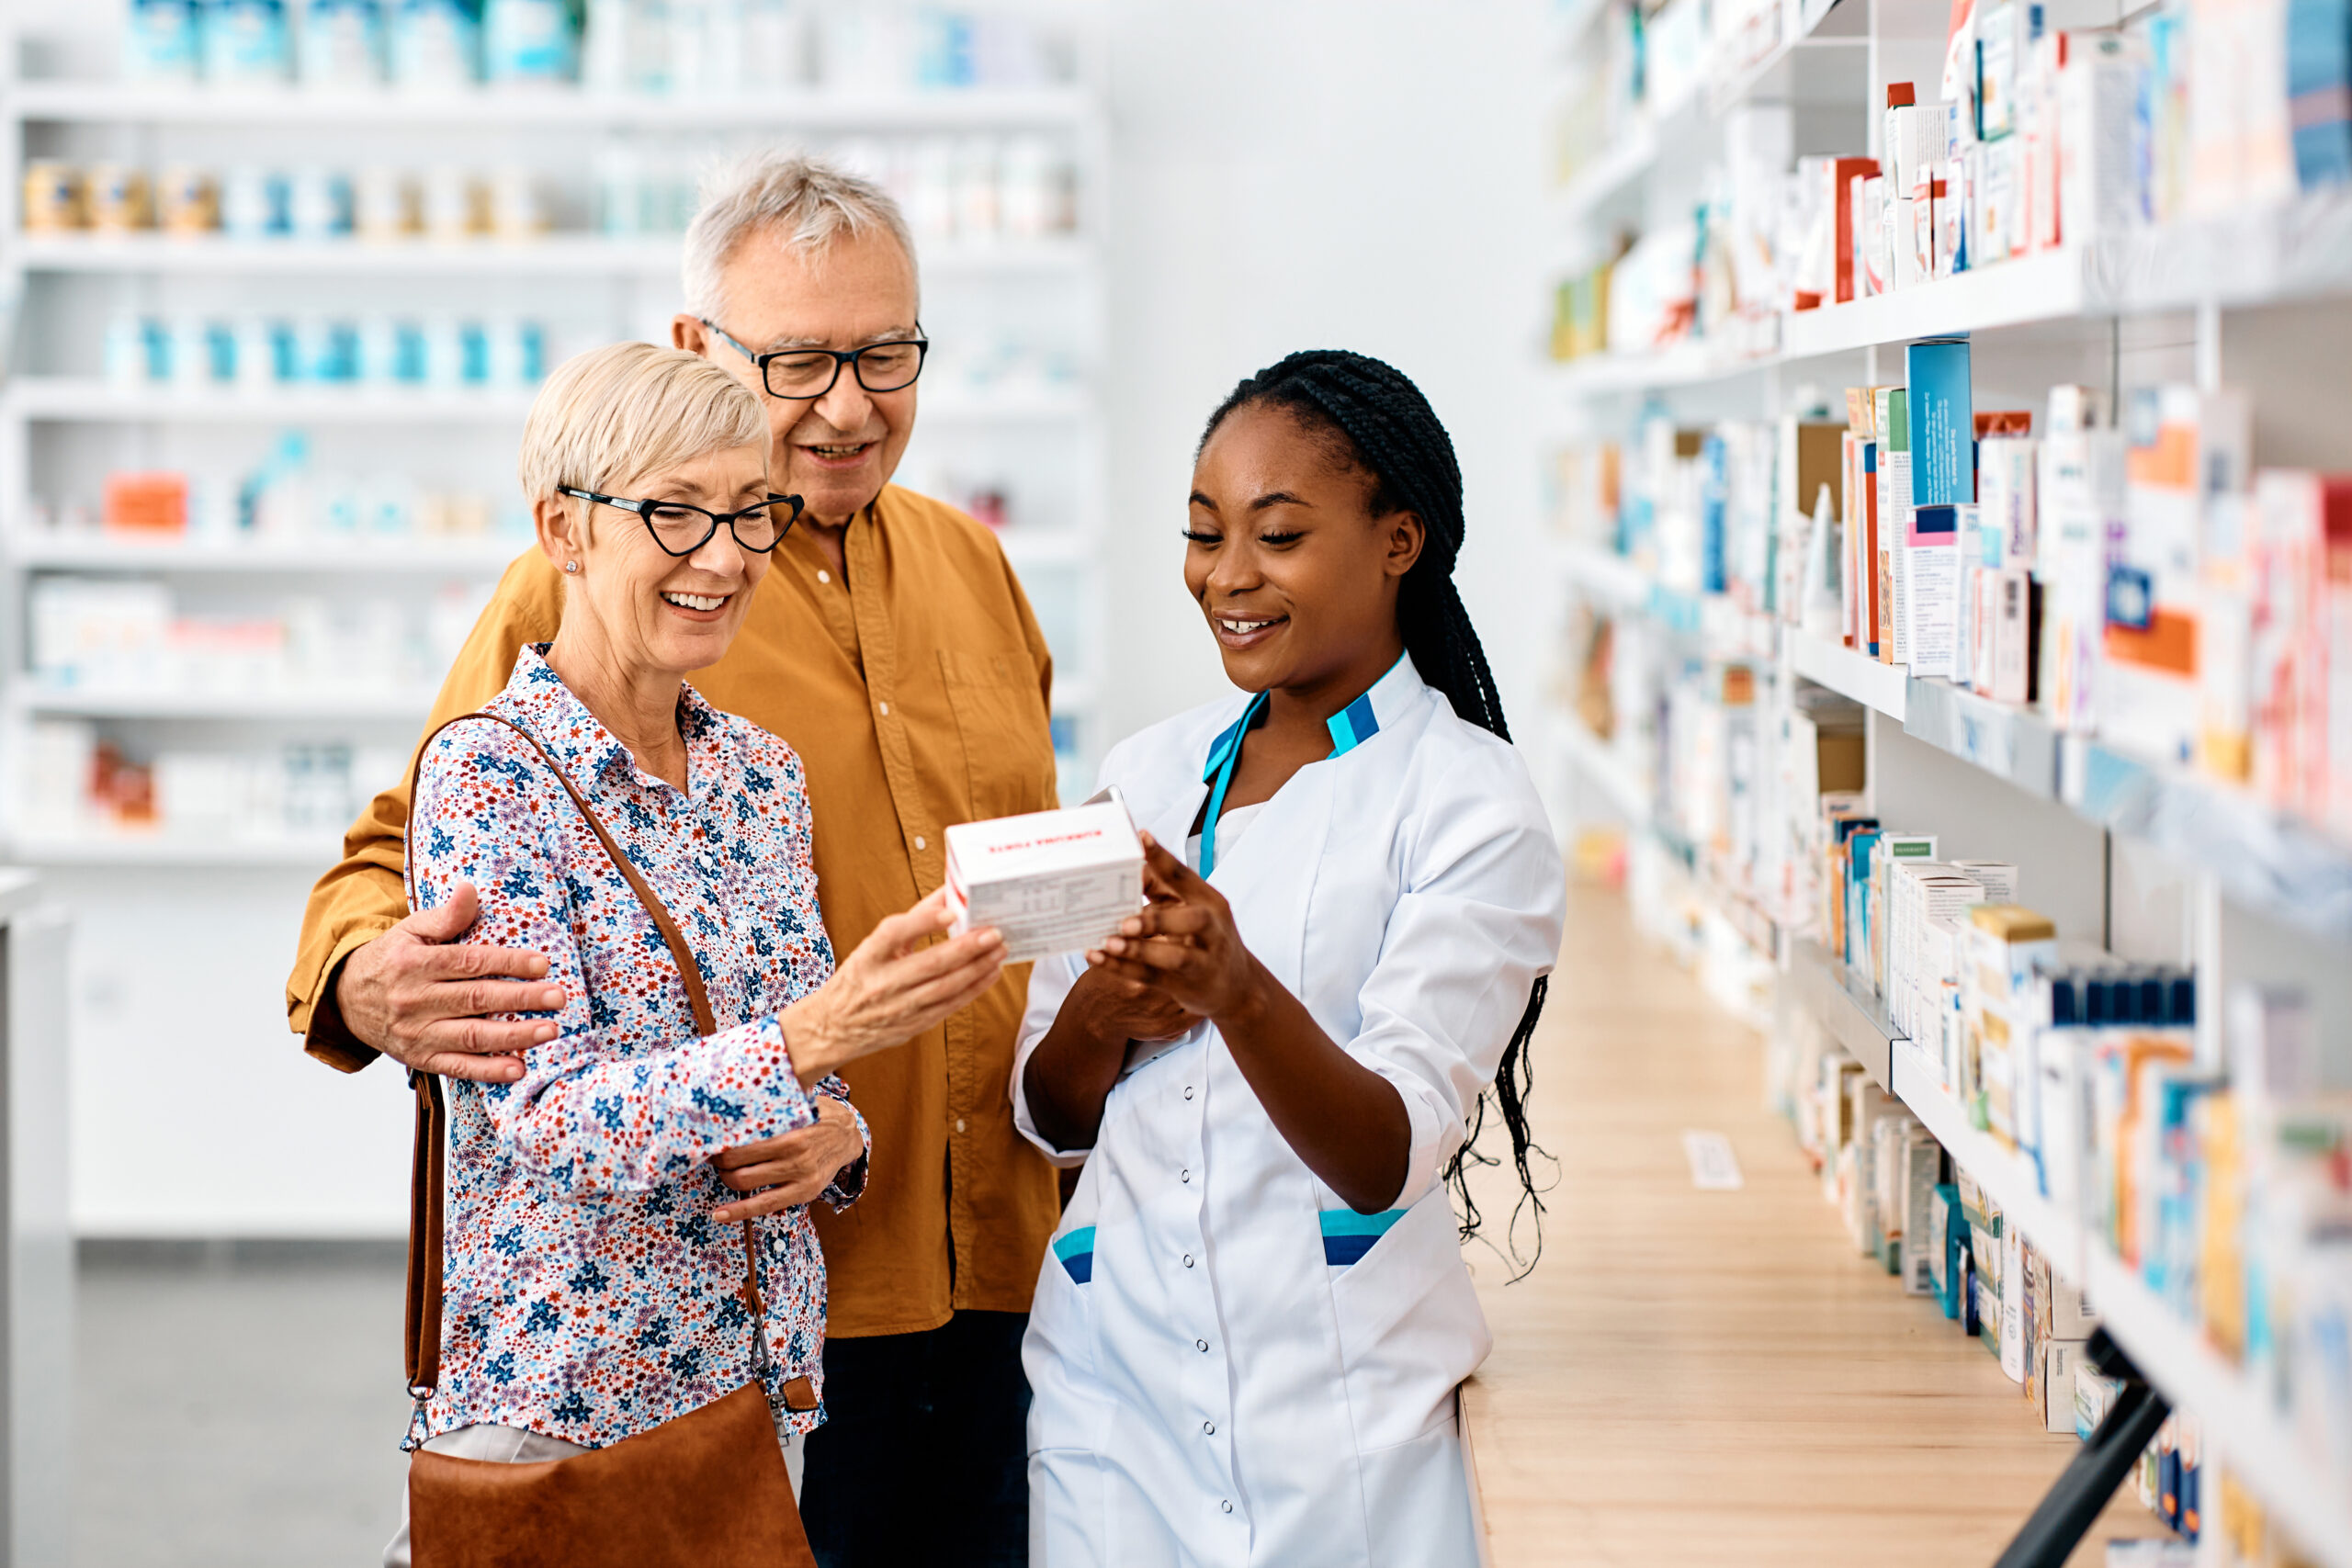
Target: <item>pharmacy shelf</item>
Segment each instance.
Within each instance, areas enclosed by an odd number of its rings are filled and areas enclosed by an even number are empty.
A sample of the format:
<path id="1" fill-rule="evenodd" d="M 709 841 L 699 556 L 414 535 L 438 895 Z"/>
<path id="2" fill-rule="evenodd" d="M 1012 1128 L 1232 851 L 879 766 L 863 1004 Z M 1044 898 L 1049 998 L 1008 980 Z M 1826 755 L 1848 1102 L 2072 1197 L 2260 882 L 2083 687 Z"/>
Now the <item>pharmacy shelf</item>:
<path id="1" fill-rule="evenodd" d="M 1558 546 L 1556 559 L 1563 573 L 1590 597 L 1620 608 L 1646 610 L 1656 585 L 1647 573 L 1627 558 L 1587 545 L 1570 543 Z"/>
<path id="2" fill-rule="evenodd" d="M 174 89 L 154 85 L 27 79 L 0 87 L 0 112 L 20 122 L 284 127 L 358 127 L 414 131 L 424 125 L 441 130 L 537 130 L 567 135 L 626 129 L 660 132 L 739 129 L 904 132 L 990 129 L 1079 130 L 1092 112 L 1092 98 L 1080 87 L 1057 85 L 1025 89 L 945 89 L 930 92 L 829 92 L 813 88 L 760 98 L 677 97 L 602 93 L 569 87 L 415 94 L 362 89 Z"/>
<path id="3" fill-rule="evenodd" d="M 1658 154 L 1659 136 L 1656 121 L 1646 117 L 1604 150 L 1587 160 L 1559 189 L 1557 197 L 1560 221 L 1569 225 L 1579 224 L 1647 172 Z"/>
<path id="4" fill-rule="evenodd" d="M 145 835 L 114 833 L 74 836 L 22 835 L 0 842 L 0 857 L 22 864 L 52 867 L 105 868 L 300 868 L 313 874 L 331 865 L 341 854 L 341 838 L 203 839 L 159 833 Z"/>
<path id="5" fill-rule="evenodd" d="M 1908 682 L 1906 669 L 1883 663 L 1843 644 L 1792 629 L 1783 640 L 1792 672 L 1901 722 L 1905 716 Z"/>
<path id="6" fill-rule="evenodd" d="M 2352 941 L 2352 846 L 2292 815 L 2269 807 L 2248 790 L 2129 755 L 2099 742 L 2069 736 L 2061 750 L 2060 796 L 2078 814 L 2108 829 L 2145 842 L 2214 876 L 2227 901 L 2328 940 Z"/>
<path id="7" fill-rule="evenodd" d="M 121 387 L 99 378 L 28 378 L 15 380 L 0 399 L 0 415 L 54 422 L 288 423 L 311 424 L 446 423 L 485 420 L 518 424 L 527 416 L 536 391 L 449 390 L 338 387 L 266 388 L 148 386 Z M 1075 387 L 1022 386 L 978 393 L 956 388 L 925 399 L 922 417 L 928 423 L 987 423 L 1078 420 L 1091 412 L 1091 400 Z"/>
<path id="8" fill-rule="evenodd" d="M 1645 830 L 1652 821 L 1651 797 L 1618 750 L 1573 716 L 1563 716 L 1558 723 L 1562 752 L 1582 776 L 1598 787 L 1624 819 L 1629 830 Z"/>
<path id="9" fill-rule="evenodd" d="M 235 239 L 215 236 L 183 237 L 149 233 L 113 236 L 28 233 L 13 236 L 5 250 L 7 261 L 29 272 L 157 275 L 477 276 L 481 275 L 676 277 L 683 250 L 676 238 L 629 238 L 584 233 L 558 233 L 527 240 L 405 241 Z M 938 243 L 920 247 L 922 270 L 930 276 L 1006 274 L 1074 275 L 1092 265 L 1092 248 L 1080 239 Z"/>
<path id="10" fill-rule="evenodd" d="M 2046 718 L 2030 710 L 1996 702 L 1941 680 L 1910 678 L 1902 716 L 1905 734 L 1920 739 L 2041 800 L 2059 797 L 2059 759 L 2061 737 Z"/>
<path id="11" fill-rule="evenodd" d="M 1792 944 L 1788 973 L 1798 996 L 1828 1035 L 1854 1057 L 1884 1092 L 1894 1092 L 1892 1058 L 1898 1050 L 1909 1050 L 1910 1040 L 1888 1019 L 1883 1002 L 1819 942 L 1802 938 Z"/>
<path id="12" fill-rule="evenodd" d="M 2305 1551 L 2331 1568 L 2352 1568 L 2352 1493 L 2312 1469 L 2303 1450 L 2268 1401 L 2165 1303 L 2112 1251 L 2042 1195 L 2033 1164 L 1972 1124 L 1923 1053 L 1905 1041 L 1894 1054 L 1894 1092 L 1998 1205 L 2006 1224 L 2017 1224 L 2060 1273 L 2083 1286 L 2109 1332 L 2125 1348 L 2143 1374 L 2177 1406 L 2199 1416 L 2205 1438 L 2226 1459 L 2230 1474 L 2261 1497 Z"/>
<path id="13" fill-rule="evenodd" d="M 2099 237 L 2093 243 L 2029 255 L 1894 293 L 1781 315 L 1777 352 L 1742 355 L 1702 342 L 1687 342 L 1653 353 L 1608 353 L 1569 362 L 1555 374 L 1555 386 L 1569 396 L 1587 397 L 1701 385 L 1799 361 L 1928 339 L 2052 323 L 2076 318 L 2183 310 L 2204 304 L 2239 309 L 2352 294 L 2352 191 L 2333 188 L 2227 220 L 2188 220 Z"/>
<path id="14" fill-rule="evenodd" d="M 430 690 L 378 692 L 340 690 L 311 692 L 117 692 L 50 688 L 20 675 L 11 700 L 22 712 L 62 716 L 173 720 L 343 720 L 421 721 L 429 714 L 435 694 Z"/>
<path id="15" fill-rule="evenodd" d="M 2083 255 L 2072 248 L 2022 257 L 1890 294 L 1785 314 L 1782 330 L 1782 359 L 1796 360 L 1928 338 L 2049 321 L 2081 315 L 2088 309 Z"/>
<path id="16" fill-rule="evenodd" d="M 1549 371 L 1549 383 L 1556 393 L 1575 400 L 1702 385 L 1761 371 L 1779 362 L 1776 355 L 1734 355 L 1709 343 L 1687 340 L 1651 352 L 1614 351 L 1585 355 L 1560 363 Z"/>
<path id="17" fill-rule="evenodd" d="M 151 540 L 108 533 L 20 533 L 0 541 L 0 555 L 17 569 L 184 574 L 246 573 L 383 572 L 498 574 L 528 545 L 525 540 L 404 538 L 242 542 L 215 544 L 178 539 Z"/>
<path id="18" fill-rule="evenodd" d="M 1817 637 L 1792 630 L 1783 643 L 1792 671 L 1900 721 L 1905 732 L 2038 798 L 2060 800 L 2099 828 L 2144 842 L 2217 878 L 2225 898 L 2237 906 L 2331 940 L 2352 940 L 2352 846 L 2235 786 L 2131 755 L 2099 741 L 2064 735 L 2042 715 L 1967 692 L 1940 680 L 1921 679 Z"/>

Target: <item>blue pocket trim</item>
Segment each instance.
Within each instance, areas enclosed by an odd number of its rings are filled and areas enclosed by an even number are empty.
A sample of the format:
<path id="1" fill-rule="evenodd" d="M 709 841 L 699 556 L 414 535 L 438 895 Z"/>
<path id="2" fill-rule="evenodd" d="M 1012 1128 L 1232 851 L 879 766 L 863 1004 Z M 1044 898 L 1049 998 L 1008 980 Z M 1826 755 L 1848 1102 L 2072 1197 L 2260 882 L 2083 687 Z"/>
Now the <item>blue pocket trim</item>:
<path id="1" fill-rule="evenodd" d="M 1091 1280 L 1095 1226 L 1079 1227 L 1054 1239 L 1051 1249 L 1076 1283 L 1084 1284 Z"/>
<path id="2" fill-rule="evenodd" d="M 1351 1210 L 1320 1212 L 1318 1217 L 1327 1265 L 1346 1266 L 1359 1261 L 1387 1231 L 1408 1212 L 1404 1208 L 1365 1215 Z"/>

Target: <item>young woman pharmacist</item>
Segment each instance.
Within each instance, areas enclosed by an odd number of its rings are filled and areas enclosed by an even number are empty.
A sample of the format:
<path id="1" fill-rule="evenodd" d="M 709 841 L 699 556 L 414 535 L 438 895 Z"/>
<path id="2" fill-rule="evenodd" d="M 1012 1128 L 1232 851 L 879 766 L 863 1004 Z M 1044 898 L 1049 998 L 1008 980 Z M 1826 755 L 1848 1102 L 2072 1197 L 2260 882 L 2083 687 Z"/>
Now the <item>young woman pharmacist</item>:
<path id="1" fill-rule="evenodd" d="M 1497 1081 L 1523 1180 L 1527 1135 L 1514 1089 L 1564 922 L 1563 871 L 1543 807 L 1507 733 L 1490 672 L 1449 576 L 1463 534 L 1461 479 L 1449 438 L 1415 386 L 1389 366 L 1349 353 L 1296 354 L 1242 383 L 1211 419 L 1195 463 L 1184 572 L 1242 693 L 1145 730 L 1114 749 L 1102 770 L 1148 834 L 1148 908 L 1101 952 L 1037 964 L 1014 1070 L 1015 1119 L 1051 1157 L 1084 1171 L 1044 1266 L 1028 1332 L 1033 1562 L 1043 1565 L 1447 1565 L 1476 1561 L 1453 1396 L 1491 1345 L 1462 1256 L 1450 1190 L 1482 1095 Z"/>

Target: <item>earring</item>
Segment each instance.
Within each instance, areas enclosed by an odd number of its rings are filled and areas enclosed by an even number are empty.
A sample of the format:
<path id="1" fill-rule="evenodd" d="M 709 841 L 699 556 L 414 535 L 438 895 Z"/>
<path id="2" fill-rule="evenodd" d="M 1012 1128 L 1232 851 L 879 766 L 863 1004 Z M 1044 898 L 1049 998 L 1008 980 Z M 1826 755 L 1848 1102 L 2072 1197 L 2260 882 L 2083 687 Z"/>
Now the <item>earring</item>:
<path id="1" fill-rule="evenodd" d="M 581 566 L 577 560 L 564 562 L 563 570 L 567 574 L 578 574 Z"/>

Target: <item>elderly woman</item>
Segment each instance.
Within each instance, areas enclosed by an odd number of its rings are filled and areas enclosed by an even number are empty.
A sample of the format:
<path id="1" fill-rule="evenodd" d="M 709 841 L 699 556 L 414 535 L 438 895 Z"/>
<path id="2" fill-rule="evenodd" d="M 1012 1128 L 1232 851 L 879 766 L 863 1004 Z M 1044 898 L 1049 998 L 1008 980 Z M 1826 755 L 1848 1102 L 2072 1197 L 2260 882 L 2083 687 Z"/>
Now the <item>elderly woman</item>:
<path id="1" fill-rule="evenodd" d="M 740 717 L 713 711 L 684 681 L 727 650 L 798 502 L 769 494 L 767 415 L 740 380 L 694 355 L 628 343 L 578 356 L 552 375 L 531 412 L 519 464 L 541 548 L 566 577 L 565 613 L 553 641 L 523 649 L 502 694 L 431 739 L 421 755 L 407 849 L 413 902 L 422 908 L 477 888 L 480 941 L 550 955 L 547 1011 L 518 1082 L 453 1085 L 439 1371 L 405 1446 L 467 1458 L 520 1462 L 564 1458 L 673 1422 L 759 1379 L 786 1450 L 821 1421 L 824 1263 L 805 1208 L 752 1220 L 765 1358 L 754 1354 L 740 1202 L 710 1163 L 721 1150 L 831 1120 L 855 1131 L 836 1146 L 862 1152 L 864 1128 L 833 1069 L 931 1028 L 996 983 L 1002 947 L 992 931 L 944 940 L 938 895 L 886 921 L 836 969 L 820 914 L 801 762 L 786 742 Z M 697 1030 L 685 980 L 652 913 L 600 840 L 591 812 L 684 937 L 717 1029 Z M 836 1208 L 854 1201 L 865 1175 L 857 1151 L 824 1192 Z M 405 1526 L 385 1561 L 407 1563 Z"/>

